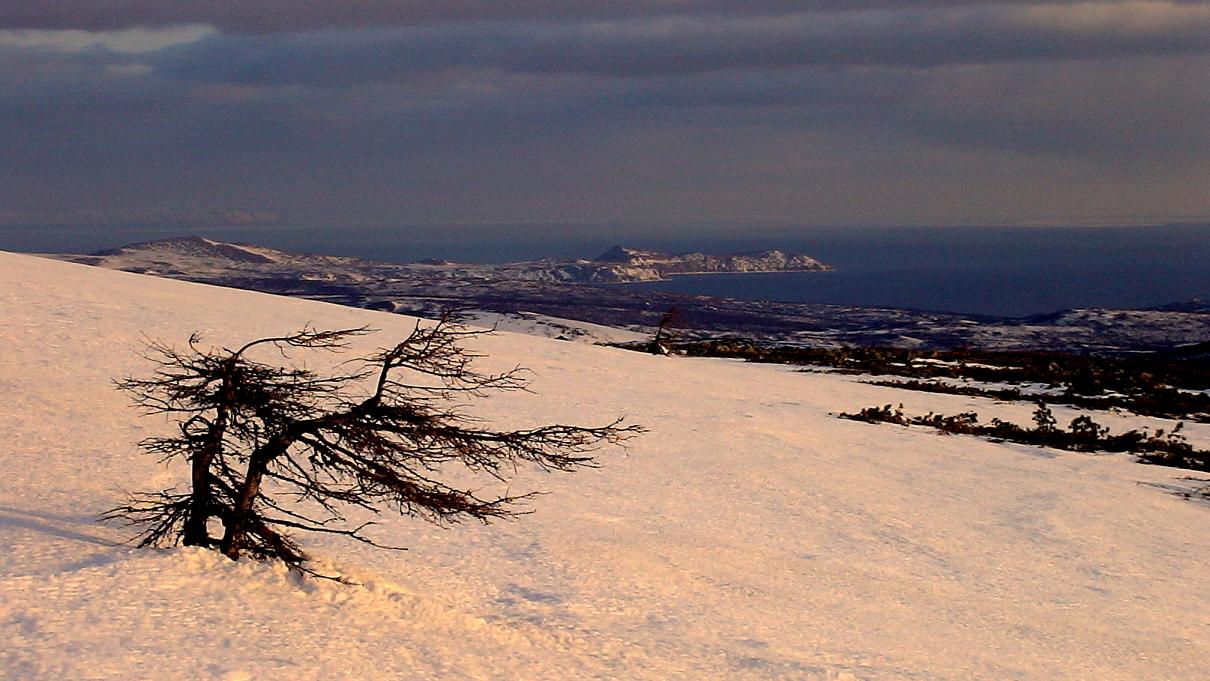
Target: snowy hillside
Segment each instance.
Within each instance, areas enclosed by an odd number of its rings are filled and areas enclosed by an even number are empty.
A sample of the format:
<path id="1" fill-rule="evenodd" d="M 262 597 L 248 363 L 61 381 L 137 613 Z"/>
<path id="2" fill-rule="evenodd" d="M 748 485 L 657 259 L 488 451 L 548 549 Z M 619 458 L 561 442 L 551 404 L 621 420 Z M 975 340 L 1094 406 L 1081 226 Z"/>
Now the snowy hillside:
<path id="1" fill-rule="evenodd" d="M 136 441 L 169 428 L 161 419 L 139 418 L 110 379 L 148 371 L 139 353 L 142 336 L 180 343 L 197 330 L 211 343 L 230 344 L 303 326 L 381 328 L 363 347 L 392 342 L 412 328 L 409 317 L 0 253 L 0 645 L 0 677 L 14 679 L 1204 679 L 1210 651 L 1210 544 L 1206 543 L 1210 508 L 1164 492 L 1188 472 L 1133 463 L 1130 457 L 1057 452 L 836 419 L 829 413 L 902 400 L 909 412 L 976 410 L 1025 422 L 1030 409 L 971 398 L 893 391 L 835 375 L 803 374 L 781 366 L 661 357 L 506 333 L 476 341 L 489 368 L 529 367 L 534 394 L 499 395 L 479 404 L 481 414 L 503 426 L 562 421 L 595 425 L 622 414 L 650 429 L 628 452 L 605 451 L 600 469 L 570 474 L 522 474 L 513 491 L 545 490 L 530 515 L 513 522 L 443 529 L 408 519 L 384 517 L 376 537 L 411 549 L 392 553 L 325 537 L 303 537 L 306 546 L 362 586 L 298 580 L 278 569 L 195 550 L 138 551 L 117 544 L 129 530 L 97 523 L 95 515 L 122 500 L 122 490 L 156 489 L 185 478 L 183 470 L 162 468 L 135 450 Z M 1189 437 L 1200 446 L 1210 443 L 1210 427 L 1194 426 Z M 1102 419 L 1114 426 L 1143 424 L 1144 418 Z"/>

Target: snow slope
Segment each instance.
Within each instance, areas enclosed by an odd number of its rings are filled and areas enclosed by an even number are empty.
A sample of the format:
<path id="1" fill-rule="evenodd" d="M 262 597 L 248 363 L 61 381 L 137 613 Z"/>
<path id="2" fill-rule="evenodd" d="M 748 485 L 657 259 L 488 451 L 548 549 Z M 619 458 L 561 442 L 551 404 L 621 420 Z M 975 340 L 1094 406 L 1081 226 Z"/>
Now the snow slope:
<path id="1" fill-rule="evenodd" d="M 0 253 L 0 668 L 0 677 L 15 679 L 708 679 L 1203 679 L 1210 648 L 1210 548 L 1206 541 L 1210 508 L 1166 494 L 1154 484 L 1177 484 L 1185 472 L 1136 464 L 1127 457 L 1061 453 L 834 419 L 828 412 L 902 400 L 910 411 L 966 409 L 1025 420 L 1029 410 L 971 398 L 901 392 L 857 383 L 847 376 L 800 374 L 785 367 L 660 357 L 505 333 L 477 342 L 490 367 L 528 366 L 535 392 L 487 399 L 480 412 L 504 426 L 560 421 L 598 423 L 624 413 L 651 430 L 626 453 L 604 452 L 602 468 L 569 475 L 524 473 L 512 489 L 544 489 L 533 514 L 514 522 L 443 529 L 407 519 L 385 518 L 378 537 L 412 549 L 398 554 L 320 536 L 305 543 L 362 586 L 298 580 L 279 569 L 191 550 L 138 551 L 116 544 L 127 532 L 93 520 L 127 490 L 158 488 L 184 477 L 138 454 L 133 443 L 169 424 L 137 416 L 109 380 L 148 369 L 138 355 L 141 335 L 180 342 L 197 329 L 211 342 L 228 344 L 313 323 L 321 328 L 373 324 L 381 345 L 403 335 L 413 322 L 405 317 Z M 1193 428 L 1192 437 L 1205 445 L 1207 429 Z"/>

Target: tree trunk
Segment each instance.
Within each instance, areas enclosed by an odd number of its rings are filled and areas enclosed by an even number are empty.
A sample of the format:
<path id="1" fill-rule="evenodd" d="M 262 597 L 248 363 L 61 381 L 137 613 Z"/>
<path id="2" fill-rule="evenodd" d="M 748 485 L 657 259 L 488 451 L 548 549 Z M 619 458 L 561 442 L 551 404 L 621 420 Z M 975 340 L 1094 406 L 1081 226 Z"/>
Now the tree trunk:
<path id="1" fill-rule="evenodd" d="M 226 409 L 222 409 L 207 432 L 204 443 L 191 462 L 191 491 L 190 510 L 183 527 L 183 545 L 208 547 L 213 544 L 208 531 L 208 522 L 214 505 L 210 477 L 210 467 L 221 449 L 226 429 L 227 419 Z"/>
<path id="2" fill-rule="evenodd" d="M 216 409 L 215 419 L 208 429 L 202 447 L 195 455 L 191 463 L 191 492 L 190 511 L 184 523 L 182 540 L 184 545 L 210 547 L 213 543 L 209 535 L 208 522 L 214 507 L 210 476 L 210 469 L 214 460 L 222 452 L 231 406 L 235 399 L 236 367 L 236 356 L 225 361 L 220 387 L 222 398 Z"/>
<path id="3" fill-rule="evenodd" d="M 338 413 L 307 421 L 298 421 L 281 433 L 271 438 L 263 445 L 251 453 L 245 478 L 238 491 L 231 517 L 220 544 L 220 551 L 233 560 L 238 560 L 245 545 L 248 533 L 260 519 L 254 517 L 254 507 L 263 477 L 272 461 L 283 455 L 303 435 L 333 424 L 347 421 L 351 416 L 347 413 Z"/>
<path id="4" fill-rule="evenodd" d="M 245 479 L 240 487 L 231 518 L 226 527 L 225 532 L 220 544 L 220 551 L 233 560 L 238 559 L 245 544 L 255 503 L 264 474 L 270 462 L 286 451 L 293 440 L 278 436 L 253 452 L 250 458 Z"/>

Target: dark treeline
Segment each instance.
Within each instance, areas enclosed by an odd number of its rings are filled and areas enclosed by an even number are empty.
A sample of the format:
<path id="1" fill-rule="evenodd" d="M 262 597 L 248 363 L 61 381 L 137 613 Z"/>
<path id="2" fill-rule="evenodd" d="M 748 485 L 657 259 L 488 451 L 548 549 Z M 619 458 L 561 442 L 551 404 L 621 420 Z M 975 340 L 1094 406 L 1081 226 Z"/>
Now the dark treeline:
<path id="1" fill-rule="evenodd" d="M 880 407 L 868 407 L 856 413 L 839 413 L 837 417 L 871 423 L 888 423 L 906 426 L 914 425 L 932 427 L 942 434 L 963 434 L 980 436 L 996 441 L 1005 441 L 1082 452 L 1122 452 L 1135 454 L 1141 462 L 1210 472 L 1210 451 L 1196 449 L 1182 436 L 1183 423 L 1178 423 L 1169 431 L 1132 430 L 1115 435 L 1087 415 L 1075 417 L 1066 429 L 1060 428 L 1048 406 L 1039 405 L 1033 416 L 1034 427 L 1028 428 L 996 418 L 985 424 L 980 423 L 976 412 L 966 412 L 947 416 L 931 412 L 923 416 L 911 416 L 904 413 L 901 405 L 895 408 L 888 404 Z"/>
<path id="2" fill-rule="evenodd" d="M 1123 409 L 1141 415 L 1162 418 L 1187 419 L 1202 423 L 1210 423 L 1210 394 L 1184 392 L 1178 389 L 1163 387 L 1152 388 L 1150 392 L 1142 391 L 1124 395 L 1111 393 L 1097 396 L 1076 393 L 1068 390 L 1061 393 L 1040 395 L 1025 392 L 1018 388 L 995 388 L 971 384 L 956 385 L 948 383 L 912 379 L 906 380 L 875 380 L 866 382 L 873 385 L 925 392 L 990 398 L 1002 401 L 1038 401 L 1048 404 L 1065 405 L 1079 408 L 1096 410 Z"/>

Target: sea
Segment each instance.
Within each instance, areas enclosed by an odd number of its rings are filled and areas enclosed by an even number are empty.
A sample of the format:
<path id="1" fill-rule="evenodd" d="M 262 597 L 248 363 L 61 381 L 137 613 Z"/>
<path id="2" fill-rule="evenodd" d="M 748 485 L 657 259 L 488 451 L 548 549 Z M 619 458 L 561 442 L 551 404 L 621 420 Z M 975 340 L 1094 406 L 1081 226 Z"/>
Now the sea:
<path id="1" fill-rule="evenodd" d="M 1170 227 L 1088 228 L 870 229 L 866 231 L 817 235 L 786 243 L 787 249 L 810 254 L 836 267 L 832 272 L 735 275 L 698 275 L 633 285 L 644 289 L 750 299 L 892 307 L 971 314 L 1020 317 L 1076 308 L 1142 308 L 1210 298 L 1210 225 Z"/>
<path id="2" fill-rule="evenodd" d="M 829 272 L 678 276 L 662 282 L 626 284 L 636 289 L 759 300 L 895 307 L 978 315 L 1021 317 L 1083 307 L 1122 308 L 1152 307 L 1210 297 L 1210 223 L 1130 226 L 896 227 L 812 227 L 680 229 L 518 223 L 503 225 L 454 225 L 330 230 L 320 227 L 163 229 L 128 230 L 0 227 L 0 249 L 34 252 L 87 252 L 133 242 L 190 234 L 290 250 L 405 262 L 431 258 L 483 263 L 539 259 L 591 258 L 615 245 L 671 252 L 698 251 L 719 254 L 776 249 L 814 256 L 836 268 Z"/>

